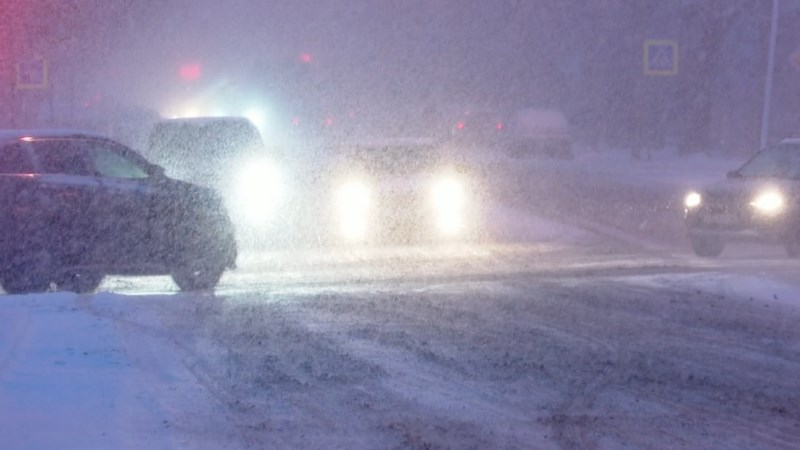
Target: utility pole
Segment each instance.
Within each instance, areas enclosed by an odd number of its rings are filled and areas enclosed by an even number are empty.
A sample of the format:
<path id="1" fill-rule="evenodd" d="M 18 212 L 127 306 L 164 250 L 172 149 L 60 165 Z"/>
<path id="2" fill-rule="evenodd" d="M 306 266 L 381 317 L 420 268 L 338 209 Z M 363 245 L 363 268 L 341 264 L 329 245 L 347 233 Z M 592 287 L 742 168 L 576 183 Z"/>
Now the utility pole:
<path id="1" fill-rule="evenodd" d="M 768 138 L 770 109 L 771 105 L 771 98 L 775 58 L 775 50 L 777 37 L 778 25 L 779 6 L 780 0 L 773 0 L 772 16 L 770 36 L 768 63 L 765 84 L 764 105 L 763 105 L 760 147 L 762 149 L 766 148 Z"/>

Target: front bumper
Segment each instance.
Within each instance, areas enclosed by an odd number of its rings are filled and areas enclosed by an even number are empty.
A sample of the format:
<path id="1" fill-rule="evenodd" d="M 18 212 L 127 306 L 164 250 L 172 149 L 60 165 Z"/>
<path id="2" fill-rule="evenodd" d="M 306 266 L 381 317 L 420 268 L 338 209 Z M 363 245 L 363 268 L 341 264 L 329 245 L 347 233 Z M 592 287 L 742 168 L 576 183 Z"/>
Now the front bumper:
<path id="1" fill-rule="evenodd" d="M 721 239 L 726 242 L 766 242 L 771 243 L 782 242 L 792 231 L 792 224 L 797 223 L 785 213 L 772 217 L 765 216 L 749 210 L 733 212 L 729 210 L 710 210 L 702 208 L 698 210 L 687 210 L 685 220 L 688 237 L 712 237 Z"/>

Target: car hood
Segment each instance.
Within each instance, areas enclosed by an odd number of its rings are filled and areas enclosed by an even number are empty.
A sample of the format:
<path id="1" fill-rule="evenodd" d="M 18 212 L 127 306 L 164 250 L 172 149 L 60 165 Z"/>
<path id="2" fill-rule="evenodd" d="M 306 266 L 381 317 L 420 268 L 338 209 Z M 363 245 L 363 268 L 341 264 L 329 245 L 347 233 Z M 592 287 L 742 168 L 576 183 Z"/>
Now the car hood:
<path id="1" fill-rule="evenodd" d="M 705 203 L 710 204 L 739 204 L 743 202 L 748 203 L 757 195 L 761 192 L 769 190 L 777 190 L 787 195 L 796 196 L 800 185 L 799 180 L 792 180 L 773 178 L 730 178 L 718 182 L 706 187 L 702 193 Z"/>

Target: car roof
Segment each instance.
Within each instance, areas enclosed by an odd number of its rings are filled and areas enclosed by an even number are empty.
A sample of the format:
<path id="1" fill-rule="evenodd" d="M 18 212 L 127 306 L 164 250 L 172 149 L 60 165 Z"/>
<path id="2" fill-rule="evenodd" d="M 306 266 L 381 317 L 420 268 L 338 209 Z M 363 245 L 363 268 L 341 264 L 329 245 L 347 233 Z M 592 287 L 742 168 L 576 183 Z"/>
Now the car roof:
<path id="1" fill-rule="evenodd" d="M 203 117 L 181 118 L 168 118 L 162 119 L 157 122 L 157 125 L 186 124 L 189 125 L 204 126 L 212 124 L 225 123 L 225 122 L 239 124 L 247 124 L 256 127 L 248 118 L 239 116 L 222 116 L 220 117 Z"/>
<path id="2" fill-rule="evenodd" d="M 72 129 L 6 129 L 0 131 L 0 144 L 5 144 L 10 142 L 17 141 L 23 138 L 44 139 L 86 138 L 108 140 L 109 138 L 103 135 L 94 132 Z"/>
<path id="3" fill-rule="evenodd" d="M 372 148 L 376 149 L 402 147 L 414 148 L 415 147 L 431 147 L 437 145 L 437 140 L 430 138 L 389 138 L 387 139 L 376 139 L 358 140 L 353 142 L 351 146 L 358 148 Z"/>
<path id="4" fill-rule="evenodd" d="M 779 143 L 781 144 L 796 145 L 800 145 L 800 138 L 786 138 L 788 139 L 784 139 Z"/>

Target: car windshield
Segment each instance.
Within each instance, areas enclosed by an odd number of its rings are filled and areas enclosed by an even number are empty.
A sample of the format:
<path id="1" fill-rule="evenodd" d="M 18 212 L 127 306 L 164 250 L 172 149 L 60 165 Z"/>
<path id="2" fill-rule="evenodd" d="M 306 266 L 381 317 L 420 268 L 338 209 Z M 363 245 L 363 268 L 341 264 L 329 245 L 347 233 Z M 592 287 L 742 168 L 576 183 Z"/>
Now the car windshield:
<path id="1" fill-rule="evenodd" d="M 800 144 L 783 144 L 767 149 L 759 153 L 734 173 L 737 175 L 747 178 L 779 178 L 796 179 L 800 178 Z"/>
<path id="2" fill-rule="evenodd" d="M 381 173 L 404 174 L 432 170 L 445 161 L 444 155 L 435 146 L 429 145 L 408 146 L 404 145 L 379 145 L 375 146 L 362 146 L 345 157 L 349 164 L 358 166 L 370 172 Z"/>

